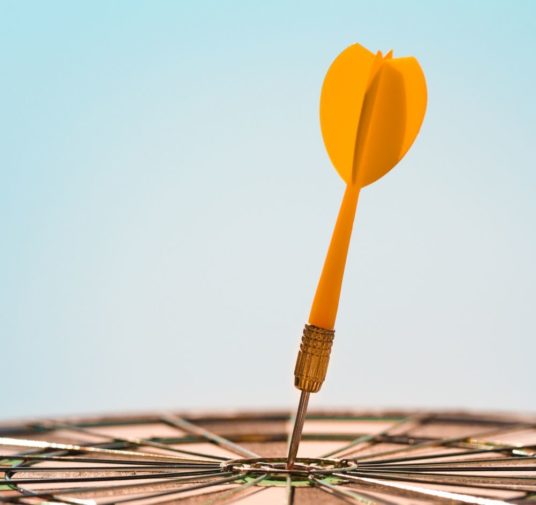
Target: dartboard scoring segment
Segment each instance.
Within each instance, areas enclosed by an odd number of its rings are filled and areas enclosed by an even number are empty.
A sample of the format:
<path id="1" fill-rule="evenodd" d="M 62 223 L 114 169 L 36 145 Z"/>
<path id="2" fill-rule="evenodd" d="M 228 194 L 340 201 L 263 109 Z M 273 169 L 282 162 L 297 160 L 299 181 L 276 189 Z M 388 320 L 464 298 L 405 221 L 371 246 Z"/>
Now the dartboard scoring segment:
<path id="1" fill-rule="evenodd" d="M 287 469 L 282 442 L 288 437 L 289 413 L 223 414 L 155 414 L 104 418 L 38 421 L 0 427 L 0 503 L 42 505 L 46 503 L 86 505 L 138 505 L 182 503 L 189 505 L 236 503 L 247 505 L 282 503 L 294 505 L 354 503 L 364 505 L 448 503 L 466 503 L 478 505 L 530 504 L 536 499 L 536 417 L 430 412 L 347 412 L 313 413 L 308 416 L 302 444 L 307 457 L 297 458 L 293 469 Z"/>
<path id="2" fill-rule="evenodd" d="M 334 166 L 346 185 L 345 192 L 310 312 L 309 321 L 305 326 L 294 372 L 296 386 L 301 392 L 288 458 L 288 467 L 292 467 L 296 456 L 310 393 L 319 391 L 327 372 L 346 261 L 360 189 L 376 181 L 393 168 L 404 156 L 416 138 L 425 115 L 427 100 L 426 82 L 418 61 L 414 57 L 394 58 L 391 50 L 384 57 L 380 51 L 374 54 L 357 43 L 345 49 L 334 61 L 326 74 L 320 98 L 320 123 L 326 149 Z"/>

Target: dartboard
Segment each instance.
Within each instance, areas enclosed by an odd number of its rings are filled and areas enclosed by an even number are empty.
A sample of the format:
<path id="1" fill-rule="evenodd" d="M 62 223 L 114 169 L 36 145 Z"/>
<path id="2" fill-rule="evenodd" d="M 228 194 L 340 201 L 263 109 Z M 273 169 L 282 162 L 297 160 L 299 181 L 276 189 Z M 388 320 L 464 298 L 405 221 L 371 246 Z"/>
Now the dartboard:
<path id="1" fill-rule="evenodd" d="M 448 412 L 397 412 L 312 411 L 308 414 L 296 464 L 290 471 L 286 464 L 287 445 L 293 418 L 287 412 L 201 413 L 154 413 L 139 415 L 36 420 L 0 426 L 0 499 L 1 503 L 30 504 L 56 503 L 81 505 L 130 504 L 134 505 L 178 503 L 191 505 L 232 503 L 251 504 L 370 504 L 472 503 L 477 504 L 536 503 L 536 417 Z"/>

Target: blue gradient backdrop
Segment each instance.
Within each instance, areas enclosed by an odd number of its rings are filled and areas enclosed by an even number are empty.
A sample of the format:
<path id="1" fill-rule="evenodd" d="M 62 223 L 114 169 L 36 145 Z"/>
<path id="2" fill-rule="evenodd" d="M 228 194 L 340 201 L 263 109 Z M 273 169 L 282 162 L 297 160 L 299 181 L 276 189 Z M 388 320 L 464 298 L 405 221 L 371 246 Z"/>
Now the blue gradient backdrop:
<path id="1" fill-rule="evenodd" d="M 297 401 L 291 374 L 301 328 L 306 319 L 344 186 L 330 165 L 318 129 L 318 98 L 322 79 L 331 61 L 345 46 L 357 41 L 368 47 L 418 57 L 427 75 L 430 106 L 420 137 L 398 168 L 362 194 L 340 307 L 337 336 L 328 379 L 311 406 L 356 406 L 454 407 L 536 410 L 534 360 L 536 349 L 536 213 L 534 155 L 536 123 L 536 1 L 297 2 L 177 2 L 152 1 L 32 2 L 3 0 L 0 4 L 1 111 L 0 132 L 0 333 L 3 385 L 0 418 L 158 408 L 286 407 Z"/>

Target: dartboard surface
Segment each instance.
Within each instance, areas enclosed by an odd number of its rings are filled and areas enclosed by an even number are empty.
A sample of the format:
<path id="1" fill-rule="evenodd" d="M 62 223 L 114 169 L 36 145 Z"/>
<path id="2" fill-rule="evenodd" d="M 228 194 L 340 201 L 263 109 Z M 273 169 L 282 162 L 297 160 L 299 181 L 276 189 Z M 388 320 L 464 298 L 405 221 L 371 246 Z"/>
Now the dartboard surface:
<path id="1" fill-rule="evenodd" d="M 296 465 L 289 471 L 285 463 L 292 420 L 288 412 L 238 413 L 166 413 L 90 418 L 51 419 L 0 425 L 0 502 L 5 503 L 32 504 L 51 503 L 100 505 L 109 504 L 219 504 L 228 503 L 255 504 L 336 504 L 349 503 L 370 504 L 471 503 L 479 504 L 536 503 L 536 416 L 522 416 L 445 412 L 313 411 L 308 415 Z"/>

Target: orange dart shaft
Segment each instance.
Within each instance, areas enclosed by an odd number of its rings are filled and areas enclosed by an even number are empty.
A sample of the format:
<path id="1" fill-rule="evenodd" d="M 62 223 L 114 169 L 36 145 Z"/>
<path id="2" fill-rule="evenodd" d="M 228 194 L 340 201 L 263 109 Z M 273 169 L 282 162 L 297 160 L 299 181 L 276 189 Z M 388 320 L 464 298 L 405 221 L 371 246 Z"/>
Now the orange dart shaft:
<path id="1" fill-rule="evenodd" d="M 349 184 L 346 188 L 328 250 L 314 299 L 309 319 L 309 324 L 305 328 L 294 374 L 296 387 L 302 391 L 290 441 L 287 468 L 292 468 L 295 462 L 303 428 L 310 393 L 318 391 L 323 383 L 327 369 L 334 333 L 334 329 L 347 256 L 360 189 L 358 185 Z"/>
<path id="2" fill-rule="evenodd" d="M 309 324 L 332 331 L 335 325 L 345 267 L 359 195 L 360 186 L 348 184 L 346 188 L 328 250 L 313 302 L 309 318 Z"/>

